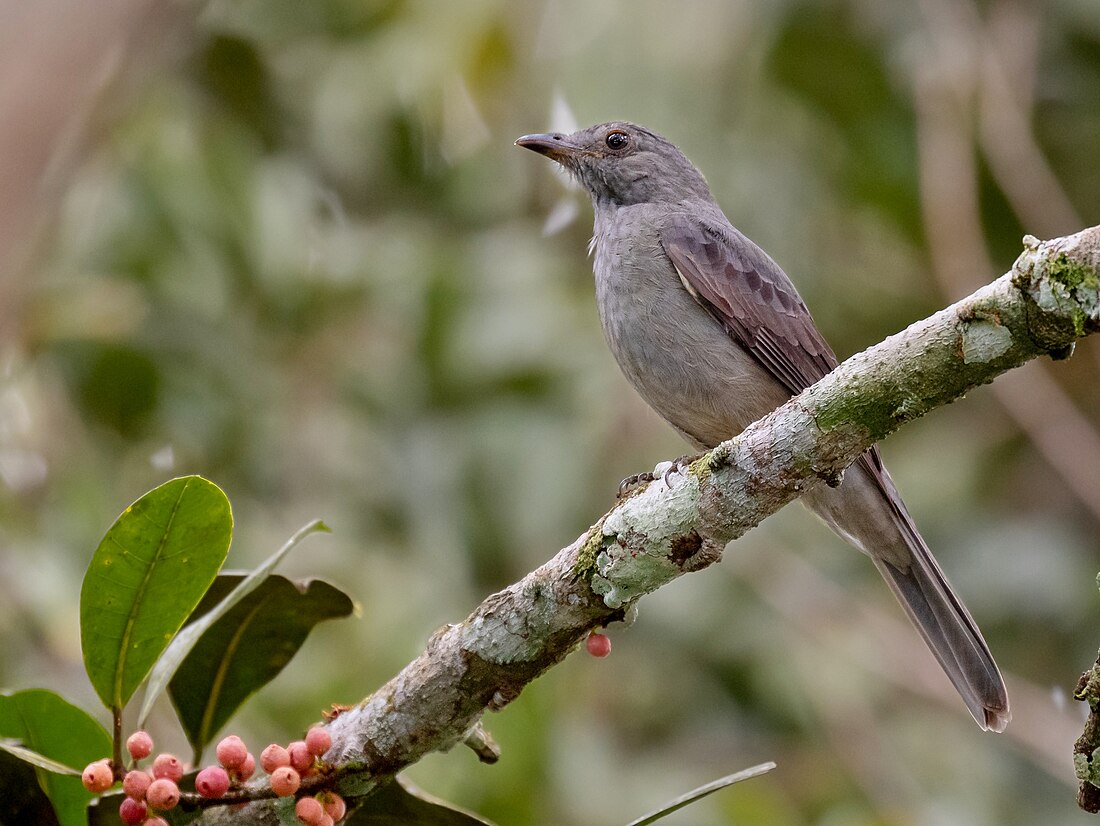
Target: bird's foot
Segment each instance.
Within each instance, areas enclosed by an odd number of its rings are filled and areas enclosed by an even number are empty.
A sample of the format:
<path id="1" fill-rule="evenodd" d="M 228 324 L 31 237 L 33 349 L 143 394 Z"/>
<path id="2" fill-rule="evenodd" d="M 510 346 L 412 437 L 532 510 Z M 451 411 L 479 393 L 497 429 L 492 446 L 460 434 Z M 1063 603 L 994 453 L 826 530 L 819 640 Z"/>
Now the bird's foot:
<path id="1" fill-rule="evenodd" d="M 670 476 L 675 475 L 683 475 L 687 468 L 693 463 L 706 455 L 706 451 L 702 453 L 685 455 L 680 457 L 669 464 L 662 474 L 662 479 L 667 487 L 671 488 Z"/>
<path id="2" fill-rule="evenodd" d="M 651 483 L 656 478 L 654 474 L 650 472 L 644 472 L 625 477 L 620 481 L 617 493 L 617 498 L 622 499 L 640 485 Z"/>
<path id="3" fill-rule="evenodd" d="M 620 500 L 637 487 L 661 479 L 667 487 L 671 488 L 670 478 L 674 475 L 682 475 L 691 464 L 707 454 L 703 453 L 685 455 L 671 462 L 663 462 L 658 464 L 652 472 L 646 472 L 632 475 L 625 478 L 620 482 L 617 495 Z"/>

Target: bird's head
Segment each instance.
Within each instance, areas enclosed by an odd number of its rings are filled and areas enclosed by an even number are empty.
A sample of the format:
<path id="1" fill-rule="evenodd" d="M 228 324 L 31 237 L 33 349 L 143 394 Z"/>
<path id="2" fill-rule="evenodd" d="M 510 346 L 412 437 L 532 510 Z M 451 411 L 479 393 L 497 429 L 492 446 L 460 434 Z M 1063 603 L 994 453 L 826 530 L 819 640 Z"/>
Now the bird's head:
<path id="1" fill-rule="evenodd" d="M 591 195 L 595 203 L 608 203 L 621 206 L 644 203 L 676 202 L 692 198 L 711 199 L 710 191 L 702 175 L 675 145 L 659 135 L 637 125 L 626 122 L 611 122 L 590 127 L 568 135 L 557 133 L 525 135 L 516 141 L 517 145 L 547 156 L 567 169 Z"/>

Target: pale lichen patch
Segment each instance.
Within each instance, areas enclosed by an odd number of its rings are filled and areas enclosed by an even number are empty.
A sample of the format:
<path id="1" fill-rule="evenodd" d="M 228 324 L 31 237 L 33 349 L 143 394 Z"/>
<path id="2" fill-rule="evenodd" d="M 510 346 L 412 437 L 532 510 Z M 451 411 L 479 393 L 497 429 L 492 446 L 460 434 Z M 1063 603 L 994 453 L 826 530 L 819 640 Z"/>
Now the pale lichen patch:
<path id="1" fill-rule="evenodd" d="M 604 541 L 595 561 L 595 570 L 590 581 L 593 591 L 601 597 L 608 608 L 619 608 L 654 590 L 683 572 L 677 561 L 683 550 L 683 537 L 691 534 L 699 496 L 699 481 L 690 475 L 670 474 L 669 479 L 673 490 L 666 490 L 663 479 L 654 482 L 645 491 L 625 502 L 605 519 L 602 530 Z M 647 550 L 638 550 L 643 543 Z"/>
<path id="2" fill-rule="evenodd" d="M 961 332 L 961 352 L 964 363 L 968 364 L 989 362 L 1003 355 L 1012 347 L 1013 341 L 1011 332 L 1005 327 L 992 320 L 980 319 L 965 324 Z"/>

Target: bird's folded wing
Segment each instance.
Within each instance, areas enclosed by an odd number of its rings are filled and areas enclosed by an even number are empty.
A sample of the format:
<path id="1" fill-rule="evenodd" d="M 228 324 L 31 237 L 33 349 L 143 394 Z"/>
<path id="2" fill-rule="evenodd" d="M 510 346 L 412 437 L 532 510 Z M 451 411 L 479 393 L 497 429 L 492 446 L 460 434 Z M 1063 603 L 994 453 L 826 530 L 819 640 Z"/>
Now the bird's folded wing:
<path id="1" fill-rule="evenodd" d="M 661 233 L 661 242 L 687 291 L 724 327 L 728 334 L 775 376 L 794 396 L 830 372 L 839 362 L 824 339 L 789 277 L 766 253 L 732 226 L 708 223 L 686 215 L 676 215 Z M 888 477 L 876 447 L 872 447 L 856 461 L 869 473 L 891 505 L 898 528 L 917 544 L 924 544 Z"/>
<path id="2" fill-rule="evenodd" d="M 660 234 L 662 246 L 672 262 L 686 290 L 724 327 L 728 334 L 777 378 L 794 396 L 831 371 L 838 363 L 835 355 L 818 330 L 796 289 L 784 272 L 767 254 L 733 227 L 708 224 L 686 215 L 674 216 Z"/>

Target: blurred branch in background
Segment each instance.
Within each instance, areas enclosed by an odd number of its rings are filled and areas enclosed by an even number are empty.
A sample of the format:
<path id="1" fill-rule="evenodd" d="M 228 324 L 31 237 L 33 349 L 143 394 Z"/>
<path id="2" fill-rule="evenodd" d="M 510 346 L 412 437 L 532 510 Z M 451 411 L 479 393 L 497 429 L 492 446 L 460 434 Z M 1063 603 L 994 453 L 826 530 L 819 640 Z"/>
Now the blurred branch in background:
<path id="1" fill-rule="evenodd" d="M 1003 0 L 993 7 L 999 11 L 987 27 L 970 1 L 922 0 L 920 5 L 929 20 L 928 34 L 937 60 L 918 63 L 913 85 L 921 179 L 921 202 L 933 271 L 947 297 L 965 294 L 995 275 L 983 228 L 977 165 L 980 151 L 1023 225 L 1041 234 L 1057 234 L 1079 225 L 1079 218 L 1038 147 L 1028 121 L 1034 84 L 1026 58 L 1011 77 L 1006 67 L 1013 55 L 1033 53 L 1039 9 Z M 1042 364 L 1035 364 L 994 384 L 994 394 L 1068 486 L 1100 523 L 1100 485 L 1096 484 L 1096 468 L 1100 467 L 1100 433 Z"/>

